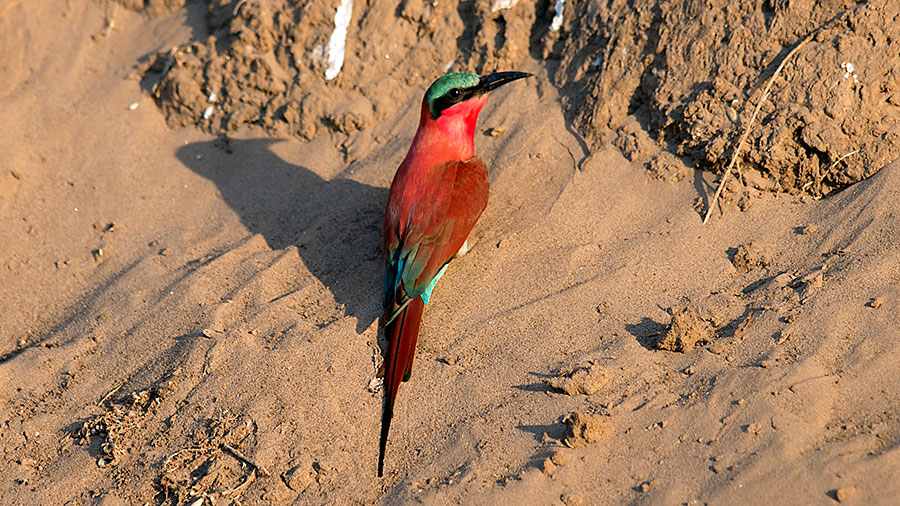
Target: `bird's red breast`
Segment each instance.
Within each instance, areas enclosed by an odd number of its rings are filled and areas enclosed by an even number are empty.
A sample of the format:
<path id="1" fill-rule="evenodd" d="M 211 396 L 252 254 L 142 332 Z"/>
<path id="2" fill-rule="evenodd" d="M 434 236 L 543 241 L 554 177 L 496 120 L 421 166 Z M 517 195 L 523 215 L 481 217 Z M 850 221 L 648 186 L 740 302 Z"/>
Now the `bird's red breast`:
<path id="1" fill-rule="evenodd" d="M 478 114 L 488 98 L 486 93 L 477 99 L 459 103 L 445 110 L 437 119 L 433 119 L 424 100 L 418 130 L 408 153 L 397 172 L 392 183 L 385 214 L 383 243 L 386 263 L 390 264 L 397 251 L 415 248 L 405 265 L 406 276 L 400 273 L 412 297 L 418 296 L 416 288 L 423 288 L 452 257 L 460 248 L 487 204 L 488 196 L 488 175 L 482 159 L 474 156 L 474 136 Z"/>
<path id="2" fill-rule="evenodd" d="M 432 118 L 427 104 L 423 99 L 419 126 L 409 151 L 400 169 L 405 165 L 412 169 L 419 169 L 439 165 L 451 161 L 465 161 L 474 156 L 474 137 L 478 115 L 488 99 L 488 94 L 486 93 L 477 98 L 456 104 L 444 110 L 436 120 Z"/>

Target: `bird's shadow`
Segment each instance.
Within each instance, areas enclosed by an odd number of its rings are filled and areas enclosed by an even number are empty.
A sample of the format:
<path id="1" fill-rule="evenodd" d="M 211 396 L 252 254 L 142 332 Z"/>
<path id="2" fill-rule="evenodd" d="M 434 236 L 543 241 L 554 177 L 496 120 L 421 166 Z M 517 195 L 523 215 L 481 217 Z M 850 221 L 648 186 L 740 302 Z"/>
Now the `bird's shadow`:
<path id="1" fill-rule="evenodd" d="M 337 303 L 343 304 L 346 315 L 357 318 L 357 332 L 362 332 L 380 315 L 381 249 L 381 219 L 387 196 L 387 189 L 367 185 L 339 176 L 327 181 L 309 168 L 287 162 L 272 151 L 271 145 L 280 141 L 266 138 L 242 140 L 221 137 L 217 140 L 187 144 L 176 151 L 177 158 L 193 171 L 214 183 L 221 193 L 223 200 L 238 216 L 247 229 L 262 236 L 270 248 L 276 251 L 295 244 L 306 268 L 331 291 Z"/>

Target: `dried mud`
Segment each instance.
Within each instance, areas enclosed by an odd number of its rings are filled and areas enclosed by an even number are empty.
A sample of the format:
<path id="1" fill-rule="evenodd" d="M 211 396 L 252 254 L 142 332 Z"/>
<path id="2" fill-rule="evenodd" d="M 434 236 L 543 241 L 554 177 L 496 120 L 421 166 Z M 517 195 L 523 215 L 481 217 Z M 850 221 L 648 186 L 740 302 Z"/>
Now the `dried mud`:
<path id="1" fill-rule="evenodd" d="M 595 443 L 609 436 L 613 433 L 613 425 L 609 417 L 597 414 L 590 414 L 579 412 L 573 412 L 566 416 L 563 421 L 567 428 L 567 433 L 566 437 L 563 441 L 566 446 L 573 448 Z"/>
<path id="2" fill-rule="evenodd" d="M 334 80 L 325 80 L 329 38 L 333 30 L 336 1 L 302 3 L 209 1 L 205 26 L 208 36 L 153 57 L 138 72 L 155 83 L 152 92 L 171 126 L 194 125 L 211 132 L 231 132 L 247 124 L 260 125 L 274 136 L 296 136 L 308 140 L 327 130 L 348 133 L 367 128 L 396 110 L 398 99 L 408 87 L 422 87 L 445 71 L 515 68 L 527 58 L 537 8 L 525 1 L 506 9 L 496 9 L 484 1 L 461 4 L 407 0 L 398 7 L 392 2 L 357 3 L 342 70 Z"/>
<path id="3" fill-rule="evenodd" d="M 609 381 L 610 373 L 598 365 L 593 363 L 585 365 L 581 365 L 565 370 L 559 371 L 556 376 L 544 380 L 545 384 L 568 395 L 592 395 L 601 389 Z"/>
<path id="4" fill-rule="evenodd" d="M 650 137 L 675 154 L 703 167 L 721 171 L 728 162 L 769 78 L 790 50 L 807 37 L 812 37 L 778 76 L 738 159 L 748 183 L 758 189 L 808 193 L 819 196 L 866 178 L 900 154 L 900 4 L 886 0 L 862 2 L 839 0 L 825 2 L 756 0 L 747 2 L 713 2 L 640 0 L 633 2 L 581 2 L 574 5 L 575 14 L 551 54 L 561 60 L 554 81 L 567 90 L 569 108 L 582 132 L 592 139 L 605 140 L 613 130 L 630 137 L 641 137 L 620 125 L 627 115 L 634 114 Z"/>
<path id="5" fill-rule="evenodd" d="M 231 132 L 246 124 L 260 125 L 272 135 L 310 139 L 327 130 L 348 133 L 368 127 L 395 111 L 403 89 L 423 87 L 443 71 L 484 71 L 517 68 L 528 56 L 544 60 L 575 124 L 593 148 L 610 141 L 631 159 L 650 163 L 651 170 L 675 181 L 684 177 L 683 164 L 714 170 L 724 170 L 758 102 L 766 98 L 739 159 L 741 182 L 760 190 L 798 192 L 821 196 L 868 177 L 900 153 L 900 4 L 886 0 L 791 1 L 709 2 L 701 5 L 692 0 L 568 3 L 560 30 L 551 29 L 556 4 L 481 0 L 466 3 L 403 1 L 398 8 L 389 2 L 372 2 L 355 8 L 342 72 L 331 82 L 324 75 L 336 1 L 304 4 L 215 1 L 208 2 L 205 27 L 208 35 L 151 58 L 138 72 L 154 84 L 152 91 L 170 126 L 194 125 L 212 133 Z M 763 86 L 791 49 L 805 39 L 811 39 L 784 67 L 768 97 L 763 97 Z M 153 13 L 178 5 L 152 1 L 141 8 Z"/>
<path id="6" fill-rule="evenodd" d="M 709 343 L 712 339 L 713 329 L 709 324 L 698 316 L 694 309 L 687 309 L 673 315 L 668 328 L 662 339 L 657 342 L 656 347 L 661 350 L 674 351 L 684 353 L 692 351 L 699 344 Z"/>

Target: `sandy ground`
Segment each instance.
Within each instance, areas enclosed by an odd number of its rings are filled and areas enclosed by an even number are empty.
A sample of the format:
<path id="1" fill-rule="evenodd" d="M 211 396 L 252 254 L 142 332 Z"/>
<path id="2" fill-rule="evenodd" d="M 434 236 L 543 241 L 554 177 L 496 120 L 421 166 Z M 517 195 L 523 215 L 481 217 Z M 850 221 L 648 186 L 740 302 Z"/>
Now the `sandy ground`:
<path id="1" fill-rule="evenodd" d="M 0 94 L 0 222 L 0 496 L 6 504 L 612 504 L 894 504 L 900 501 L 900 324 L 900 164 L 890 164 L 865 181 L 821 199 L 754 191 L 745 212 L 732 205 L 706 225 L 700 223 L 715 176 L 694 170 L 678 182 L 661 181 L 608 146 L 591 153 L 569 124 L 544 68 L 530 59 L 519 69 L 537 73 L 532 81 L 495 92 L 481 118 L 481 130 L 502 129 L 501 135 L 477 135 L 476 148 L 492 171 L 491 202 L 474 233 L 472 252 L 452 264 L 426 311 L 413 379 L 401 389 L 383 480 L 375 477 L 381 394 L 367 389 L 380 355 L 376 319 L 380 312 L 380 222 L 388 185 L 414 133 L 422 89 L 404 88 L 397 99 L 409 104 L 359 132 L 322 134 L 307 143 L 246 128 L 225 140 L 192 128 L 170 129 L 139 80 L 128 79 L 138 60 L 191 39 L 190 8 L 152 19 L 119 9 L 116 28 L 105 39 L 103 4 L 52 0 L 0 4 L 0 39 L 5 49 Z"/>

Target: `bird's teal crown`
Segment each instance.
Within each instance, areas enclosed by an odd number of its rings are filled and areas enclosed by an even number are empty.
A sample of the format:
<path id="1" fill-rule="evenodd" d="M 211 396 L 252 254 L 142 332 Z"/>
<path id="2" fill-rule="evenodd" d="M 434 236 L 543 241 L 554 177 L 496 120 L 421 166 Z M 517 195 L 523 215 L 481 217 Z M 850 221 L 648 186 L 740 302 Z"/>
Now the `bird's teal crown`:
<path id="1" fill-rule="evenodd" d="M 481 78 L 475 74 L 460 72 L 447 74 L 437 79 L 428 89 L 425 94 L 425 99 L 428 104 L 431 115 L 433 119 L 437 119 L 440 115 L 441 111 L 449 105 L 459 100 L 450 101 L 448 95 L 452 90 L 457 89 L 464 92 L 468 89 L 478 86 Z M 469 98 L 469 94 L 463 93 L 459 98 Z"/>

